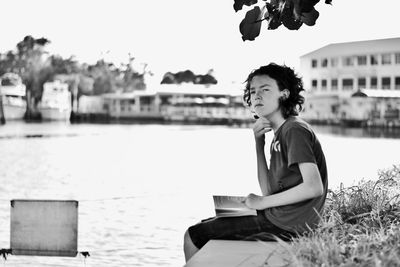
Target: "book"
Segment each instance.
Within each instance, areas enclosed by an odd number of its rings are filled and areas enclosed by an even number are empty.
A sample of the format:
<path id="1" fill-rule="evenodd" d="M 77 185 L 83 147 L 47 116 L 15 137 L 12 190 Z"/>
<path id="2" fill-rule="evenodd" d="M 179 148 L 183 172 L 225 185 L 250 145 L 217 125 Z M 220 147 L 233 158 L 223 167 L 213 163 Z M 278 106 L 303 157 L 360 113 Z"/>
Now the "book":
<path id="1" fill-rule="evenodd" d="M 230 196 L 214 195 L 213 197 L 216 215 L 218 217 L 224 217 L 247 216 L 255 216 L 257 215 L 257 211 L 246 206 L 244 202 L 246 198 L 241 196 Z"/>

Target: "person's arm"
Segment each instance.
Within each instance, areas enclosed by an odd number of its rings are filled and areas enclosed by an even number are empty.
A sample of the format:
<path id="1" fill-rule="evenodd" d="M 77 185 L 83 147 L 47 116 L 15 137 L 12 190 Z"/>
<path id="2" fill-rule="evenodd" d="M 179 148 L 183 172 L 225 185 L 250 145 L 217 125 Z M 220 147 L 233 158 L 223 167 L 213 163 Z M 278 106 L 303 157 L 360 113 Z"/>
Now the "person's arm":
<path id="1" fill-rule="evenodd" d="M 271 194 L 271 190 L 268 181 L 267 183 L 268 177 L 268 170 L 269 172 L 268 166 L 266 161 L 265 150 L 264 152 L 265 140 L 263 145 L 256 142 L 256 146 L 257 164 L 257 172 L 258 180 L 261 190 L 263 196 L 267 196 Z"/>
<path id="2" fill-rule="evenodd" d="M 276 194 L 265 196 L 258 196 L 254 194 L 251 194 L 247 197 L 245 202 L 247 206 L 251 208 L 260 210 L 273 207 L 292 204 L 297 203 L 302 201 L 320 196 L 324 193 L 323 190 L 323 185 L 318 168 L 316 164 L 307 162 L 308 163 L 299 163 L 298 165 L 303 179 L 302 183 L 287 190 Z"/>
<path id="3" fill-rule="evenodd" d="M 262 195 L 267 196 L 272 193 L 268 182 L 267 183 L 268 177 L 268 171 L 269 171 L 266 159 L 264 147 L 265 147 L 265 133 L 271 131 L 271 127 L 269 122 L 265 119 L 259 118 L 254 125 L 253 129 L 255 140 L 256 149 L 257 165 L 257 175 L 259 184 L 261 189 Z"/>

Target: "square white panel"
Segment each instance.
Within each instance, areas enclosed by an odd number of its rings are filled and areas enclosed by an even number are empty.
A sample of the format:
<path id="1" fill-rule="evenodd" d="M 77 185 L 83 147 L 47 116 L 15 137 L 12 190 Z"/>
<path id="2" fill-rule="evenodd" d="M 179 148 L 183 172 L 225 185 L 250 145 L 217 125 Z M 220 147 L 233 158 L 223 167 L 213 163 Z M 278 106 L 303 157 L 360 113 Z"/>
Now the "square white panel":
<path id="1" fill-rule="evenodd" d="M 11 200 L 11 222 L 10 245 L 13 255 L 57 256 L 67 256 L 74 257 L 77 253 L 78 212 L 78 201 L 72 200 Z"/>

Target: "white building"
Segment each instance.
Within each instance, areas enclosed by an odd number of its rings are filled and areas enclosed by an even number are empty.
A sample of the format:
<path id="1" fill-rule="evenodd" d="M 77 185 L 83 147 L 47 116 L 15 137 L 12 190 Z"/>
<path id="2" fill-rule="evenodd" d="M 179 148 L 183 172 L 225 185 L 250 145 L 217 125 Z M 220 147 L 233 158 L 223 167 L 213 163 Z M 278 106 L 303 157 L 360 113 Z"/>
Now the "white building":
<path id="1" fill-rule="evenodd" d="M 304 86 L 307 90 L 317 94 L 336 94 L 340 96 L 350 96 L 354 91 L 366 89 L 400 90 L 400 38 L 385 39 L 351 42 L 330 44 L 300 57 L 300 67 L 303 78 Z"/>
<path id="2" fill-rule="evenodd" d="M 239 88 L 233 89 L 232 86 L 212 85 L 211 86 L 188 84 L 179 85 L 173 84 L 160 84 L 151 89 L 126 93 L 113 93 L 95 97 L 95 96 L 80 98 L 79 103 L 79 112 L 82 114 L 94 113 L 99 114 L 101 113 L 106 114 L 111 118 L 120 119 L 160 119 L 170 121 L 202 121 L 206 122 L 221 121 L 244 121 L 252 119 L 250 109 L 244 106 L 242 98 L 243 91 Z"/>
<path id="3" fill-rule="evenodd" d="M 301 56 L 300 65 L 304 86 L 307 92 L 306 97 L 305 110 L 301 115 L 306 119 L 322 122 L 327 121 L 345 122 L 350 121 L 357 121 L 365 124 L 400 125 L 400 38 L 385 39 L 342 43 L 331 44 Z"/>

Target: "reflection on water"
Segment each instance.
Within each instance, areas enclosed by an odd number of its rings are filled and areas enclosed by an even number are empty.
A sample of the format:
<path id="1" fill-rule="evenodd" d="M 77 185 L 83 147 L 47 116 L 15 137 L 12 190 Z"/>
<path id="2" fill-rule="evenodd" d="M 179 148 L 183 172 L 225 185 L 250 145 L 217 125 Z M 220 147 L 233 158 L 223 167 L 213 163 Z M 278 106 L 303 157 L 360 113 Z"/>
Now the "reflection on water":
<path id="1" fill-rule="evenodd" d="M 256 170 L 256 155 L 254 149 L 254 136 L 251 129 L 220 126 L 150 125 L 115 125 L 39 123 L 34 124 L 8 123 L 0 128 L 0 176 L 2 180 L 0 187 L 0 248 L 7 248 L 9 244 L 9 200 L 17 198 L 38 199 L 74 199 L 79 201 L 79 220 L 78 247 L 79 251 L 89 251 L 91 255 L 86 262 L 86 266 L 182 266 L 184 262 L 182 246 L 183 235 L 187 227 L 203 219 L 214 215 L 212 195 L 246 195 L 251 192 L 260 194 Z M 329 186 L 333 189 L 343 181 L 347 186 L 354 180 L 375 178 L 378 170 L 399 163 L 400 140 L 395 130 L 381 132 L 364 129 L 350 129 L 326 126 L 314 126 L 323 147 L 328 166 Z M 24 257 L 10 256 L 5 266 L 83 266 L 82 258 L 70 259 L 42 257 Z M 266 137 L 266 142 L 270 143 L 274 135 L 271 131 Z"/>
<path id="2" fill-rule="evenodd" d="M 400 138 L 400 128 L 382 128 L 376 127 L 356 128 L 340 126 L 329 126 L 313 125 L 313 128 L 318 132 L 328 134 L 351 137 L 386 138 Z"/>

